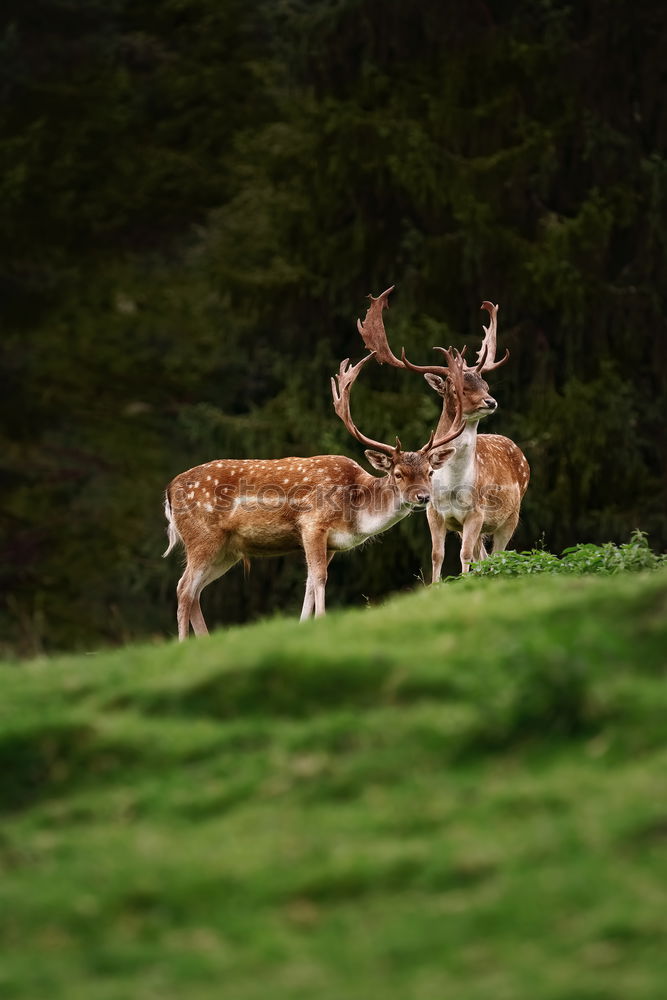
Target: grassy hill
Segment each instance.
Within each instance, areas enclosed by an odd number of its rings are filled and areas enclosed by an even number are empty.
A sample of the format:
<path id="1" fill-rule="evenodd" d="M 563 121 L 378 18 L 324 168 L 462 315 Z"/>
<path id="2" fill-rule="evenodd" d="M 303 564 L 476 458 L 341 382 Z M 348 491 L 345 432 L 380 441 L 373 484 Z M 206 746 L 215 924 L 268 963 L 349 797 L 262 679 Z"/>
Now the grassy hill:
<path id="1" fill-rule="evenodd" d="M 0 941 L 0 997 L 36 1000 L 182 1000 L 313 1000 L 645 1000 L 663 998 L 667 972 L 664 841 L 667 837 L 666 750 L 667 570 L 599 578 L 477 579 L 402 596 L 379 608 L 343 612 L 310 624 L 273 620 L 181 645 L 171 642 L 2 667 L 0 671 Z"/>

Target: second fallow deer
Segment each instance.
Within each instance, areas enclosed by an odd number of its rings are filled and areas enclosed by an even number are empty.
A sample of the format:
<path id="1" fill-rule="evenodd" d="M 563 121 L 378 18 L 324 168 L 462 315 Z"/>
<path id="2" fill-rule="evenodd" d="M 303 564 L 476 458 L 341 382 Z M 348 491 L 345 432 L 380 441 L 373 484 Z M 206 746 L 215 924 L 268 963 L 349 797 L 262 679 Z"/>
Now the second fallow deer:
<path id="1" fill-rule="evenodd" d="M 397 437 L 395 447 L 367 437 L 357 429 L 350 414 L 350 389 L 371 353 L 352 368 L 346 359 L 332 383 L 335 410 L 351 434 L 369 448 L 365 453 L 370 464 L 385 475 L 375 478 L 346 456 L 334 455 L 266 460 L 221 459 L 195 467 L 175 477 L 167 488 L 165 502 L 169 543 L 165 556 L 181 541 L 186 551 L 186 568 L 177 586 L 179 639 L 186 639 L 191 624 L 197 636 L 208 632 L 199 601 L 202 590 L 241 560 L 303 551 L 307 565 L 307 579 L 301 619 L 324 614 L 327 565 L 336 552 L 351 549 L 429 503 L 432 477 L 454 454 L 455 448 L 447 444 L 459 435 L 465 426 L 461 415 L 462 369 L 459 357 L 448 355 L 454 394 L 460 399 L 446 432 L 430 439 L 418 452 L 404 452 Z"/>
<path id="2" fill-rule="evenodd" d="M 517 527 L 521 502 L 529 482 L 530 470 L 524 455 L 514 442 L 502 435 L 477 433 L 480 421 L 497 410 L 497 405 L 483 376 L 508 361 L 509 353 L 496 362 L 497 318 L 498 306 L 486 301 L 481 305 L 489 314 L 490 320 L 475 364 L 464 368 L 462 387 L 462 410 L 465 427 L 457 440 L 455 457 L 433 475 L 432 496 L 427 512 L 432 541 L 432 581 L 439 581 L 444 557 L 446 531 L 457 531 L 461 536 L 461 566 L 463 574 L 468 572 L 471 561 L 486 558 L 484 535 L 493 538 L 493 551 L 504 550 Z M 394 285 L 377 297 L 373 297 L 364 322 L 358 321 L 358 328 L 367 347 L 373 351 L 378 361 L 422 373 L 428 383 L 443 399 L 442 413 L 436 429 L 436 437 L 447 434 L 460 404 L 460 371 L 451 365 L 451 353 L 439 348 L 445 355 L 448 364 L 419 366 L 409 362 L 403 350 L 401 360 L 393 354 L 387 341 L 382 314 Z"/>

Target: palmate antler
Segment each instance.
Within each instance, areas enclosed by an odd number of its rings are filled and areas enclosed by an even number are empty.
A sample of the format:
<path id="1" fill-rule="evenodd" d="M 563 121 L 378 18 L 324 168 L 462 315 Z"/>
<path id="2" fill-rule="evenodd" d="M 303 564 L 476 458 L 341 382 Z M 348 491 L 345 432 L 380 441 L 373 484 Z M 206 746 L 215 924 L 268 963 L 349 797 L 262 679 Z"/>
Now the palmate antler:
<path id="1" fill-rule="evenodd" d="M 411 370 L 423 373 L 435 373 L 447 377 L 448 369 L 443 366 L 421 366 L 413 365 L 406 357 L 404 347 L 402 351 L 402 359 L 397 358 L 393 353 L 388 343 L 382 315 L 383 310 L 389 306 L 388 297 L 395 287 L 393 284 L 378 296 L 368 295 L 370 302 L 364 321 L 357 319 L 357 327 L 366 347 L 373 353 L 379 364 L 388 363 L 394 367 Z M 445 348 L 434 348 L 443 352 Z M 465 347 L 461 353 L 465 352 Z"/>
<path id="2" fill-rule="evenodd" d="M 416 365 L 409 361 L 403 348 L 401 360 L 394 355 L 388 343 L 382 316 L 383 309 L 388 307 L 388 296 L 396 286 L 392 285 L 377 297 L 369 295 L 370 303 L 364 322 L 357 320 L 357 326 L 367 348 L 372 351 L 379 363 L 387 363 L 395 367 L 407 369 L 424 374 L 434 374 L 447 378 L 450 373 L 448 365 Z M 500 360 L 496 361 L 497 339 L 497 320 L 498 306 L 486 300 L 480 306 L 489 313 L 490 321 L 488 327 L 483 326 L 485 335 L 474 365 L 469 366 L 464 363 L 463 368 L 481 375 L 496 369 L 506 363 L 510 355 L 508 349 Z M 435 350 L 446 353 L 445 348 L 435 346 Z M 460 357 L 465 358 L 466 346 L 460 352 Z"/>
<path id="3" fill-rule="evenodd" d="M 507 349 L 503 358 L 498 361 L 495 361 L 497 333 L 497 318 L 498 306 L 485 300 L 480 307 L 489 313 L 490 321 L 488 327 L 484 326 L 485 336 L 477 357 L 477 362 L 474 370 L 481 375 L 496 369 L 506 363 L 509 359 L 510 355 Z"/>
<path id="4" fill-rule="evenodd" d="M 383 308 L 388 308 L 388 297 L 395 287 L 393 284 L 377 297 L 369 295 L 370 304 L 364 321 L 357 319 L 357 327 L 367 348 L 373 352 L 378 363 L 387 363 L 395 367 L 404 368 L 403 362 L 396 357 L 389 347 L 382 317 Z"/>
<path id="5" fill-rule="evenodd" d="M 380 363 L 387 363 L 395 367 L 427 372 L 434 371 L 433 367 L 420 368 L 407 361 L 404 349 L 400 360 L 394 355 L 388 343 L 382 315 L 384 309 L 388 307 L 388 297 L 396 286 L 392 285 L 378 296 L 369 295 L 370 304 L 363 322 L 357 319 L 357 327 L 370 353 L 353 368 L 349 368 L 349 359 L 343 362 L 335 381 L 331 379 L 335 410 L 349 431 L 359 440 L 368 444 L 370 440 L 360 433 L 351 419 L 349 405 L 349 391 L 363 365 L 373 356 Z M 464 361 L 465 346 L 461 352 L 454 349 L 437 348 L 445 355 L 447 366 L 438 366 L 437 372 L 450 379 L 456 398 L 456 413 L 449 434 L 434 442 L 434 431 L 420 451 L 427 452 L 452 440 L 460 434 L 465 424 L 463 417 L 463 386 L 464 374 L 467 367 Z M 396 449 L 379 442 L 372 442 L 374 446 L 386 451 L 400 451 L 401 445 L 398 436 Z"/>
<path id="6" fill-rule="evenodd" d="M 351 417 L 350 404 L 350 390 L 363 366 L 375 355 L 373 351 L 363 358 L 355 365 L 351 367 L 349 359 L 342 361 L 337 375 L 331 378 L 331 387 L 335 411 L 350 434 L 363 444 L 386 453 L 394 455 L 402 451 L 401 443 L 397 435 L 395 447 L 373 439 L 360 432 Z M 463 407 L 463 380 L 465 364 L 459 351 L 445 351 L 449 366 L 448 371 L 456 396 L 456 413 L 448 434 L 435 441 L 433 430 L 427 443 L 419 451 L 426 454 L 459 436 L 465 425 L 462 411 Z"/>
<path id="7" fill-rule="evenodd" d="M 369 438 L 360 432 L 351 418 L 350 405 L 350 390 L 363 366 L 375 355 L 372 351 L 352 367 L 348 358 L 342 361 L 337 375 L 331 378 L 332 393 L 335 411 L 349 432 L 361 443 L 389 454 L 393 454 L 401 451 L 401 445 L 397 436 L 395 447 Z"/>
<path id="8" fill-rule="evenodd" d="M 357 327 L 370 353 L 352 367 L 348 358 L 341 362 L 338 374 L 331 378 L 331 384 L 334 408 L 350 434 L 363 444 L 390 454 L 400 453 L 402 449 L 398 436 L 395 447 L 370 438 L 360 432 L 351 417 L 350 404 L 350 390 L 363 366 L 372 358 L 399 368 L 411 368 L 421 371 L 422 369 L 407 362 L 404 351 L 402 361 L 394 355 L 388 344 L 382 316 L 383 309 L 388 307 L 388 297 L 395 286 L 392 285 L 376 297 L 369 294 L 370 304 L 364 321 L 357 319 Z M 449 431 L 444 437 L 434 440 L 434 431 L 420 451 L 426 453 L 447 443 L 457 437 L 466 425 L 463 416 L 463 397 L 464 375 L 466 367 L 463 356 L 465 348 L 460 352 L 454 349 L 437 348 L 445 355 L 447 366 L 439 366 L 438 372 L 449 378 L 453 387 L 456 399 L 456 413 Z M 429 373 L 433 368 L 427 367 L 422 370 Z"/>

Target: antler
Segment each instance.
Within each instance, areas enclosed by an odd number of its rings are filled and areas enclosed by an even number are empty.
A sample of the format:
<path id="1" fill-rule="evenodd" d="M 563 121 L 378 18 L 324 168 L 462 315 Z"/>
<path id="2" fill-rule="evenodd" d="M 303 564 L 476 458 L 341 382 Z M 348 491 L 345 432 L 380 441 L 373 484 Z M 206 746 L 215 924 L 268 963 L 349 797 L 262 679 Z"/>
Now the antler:
<path id="1" fill-rule="evenodd" d="M 370 350 L 380 364 L 387 363 L 395 367 L 412 370 L 421 373 L 433 373 L 446 378 L 450 374 L 448 366 L 435 365 L 419 366 L 412 363 L 407 359 L 404 347 L 400 361 L 393 353 L 388 343 L 382 316 L 383 309 L 388 307 L 388 297 L 395 287 L 393 284 L 378 296 L 369 295 L 370 304 L 364 321 L 357 319 L 357 327 L 366 347 Z M 466 346 L 458 353 L 462 359 L 465 354 Z M 438 347 L 433 348 L 447 355 L 446 349 Z M 494 341 L 493 342 L 495 351 L 495 317 L 493 324 Z M 491 307 L 491 303 L 484 304 L 498 311 L 496 307 Z M 488 357 L 488 352 L 484 352 L 484 358 Z M 504 358 L 496 367 L 505 362 Z"/>
<path id="2" fill-rule="evenodd" d="M 374 353 L 376 360 L 381 364 L 385 362 L 393 366 L 401 368 L 405 365 L 395 356 L 389 347 L 383 322 L 382 315 L 383 308 L 388 307 L 388 297 L 395 287 L 393 284 L 377 297 L 369 295 L 370 305 L 363 323 L 358 318 L 357 327 L 367 348 Z"/>
<path id="3" fill-rule="evenodd" d="M 422 366 L 411 363 L 407 358 L 405 354 L 405 350 L 403 347 L 402 352 L 402 358 L 403 366 L 413 371 L 424 374 L 436 374 L 446 379 L 450 374 L 449 366 L 435 365 L 428 365 Z M 437 346 L 432 349 L 442 352 L 449 361 L 450 353 L 447 349 Z M 463 360 L 467 348 L 465 345 L 460 352 L 456 350 L 456 354 Z M 464 362 L 464 368 L 466 367 Z"/>
<path id="4" fill-rule="evenodd" d="M 497 318 L 498 306 L 485 300 L 480 307 L 489 313 L 490 321 L 488 327 L 484 326 L 485 336 L 477 357 L 475 371 L 481 375 L 496 369 L 508 361 L 510 355 L 507 349 L 504 356 L 500 361 L 495 361 L 497 332 Z"/>
<path id="5" fill-rule="evenodd" d="M 509 350 L 506 350 L 505 355 L 499 360 L 495 361 L 497 336 L 497 318 L 498 306 L 485 300 L 481 307 L 489 312 L 490 322 L 488 327 L 484 326 L 485 335 L 474 365 L 470 366 L 464 365 L 469 370 L 474 370 L 477 374 L 481 375 L 496 369 L 506 363 L 510 356 Z M 402 365 L 410 370 L 424 374 L 430 373 L 446 378 L 451 374 L 448 366 L 432 365 L 416 365 L 408 360 L 403 349 L 402 354 Z M 447 356 L 447 351 L 441 347 L 434 348 Z M 465 355 L 466 347 L 462 347 L 460 354 L 461 359 Z"/>
<path id="6" fill-rule="evenodd" d="M 350 390 L 362 368 L 370 358 L 374 357 L 374 351 L 362 358 L 355 366 L 351 366 L 348 358 L 341 362 L 339 372 L 336 376 L 331 378 L 332 393 L 335 411 L 350 433 L 363 444 L 390 454 L 400 452 L 401 448 L 400 440 L 396 437 L 396 447 L 368 438 L 360 432 L 352 420 L 350 410 Z M 383 295 L 389 294 L 386 291 Z M 374 302 L 380 301 L 377 298 Z"/>
<path id="7" fill-rule="evenodd" d="M 463 416 L 463 399 L 464 377 L 466 366 L 462 352 L 452 348 L 448 349 L 439 348 L 443 353 L 448 363 L 447 367 L 441 369 L 449 379 L 456 395 L 456 409 L 454 419 L 448 433 L 434 442 L 434 432 L 432 432 L 429 441 L 421 450 L 428 451 L 442 446 L 460 435 L 465 426 L 465 420 Z"/>

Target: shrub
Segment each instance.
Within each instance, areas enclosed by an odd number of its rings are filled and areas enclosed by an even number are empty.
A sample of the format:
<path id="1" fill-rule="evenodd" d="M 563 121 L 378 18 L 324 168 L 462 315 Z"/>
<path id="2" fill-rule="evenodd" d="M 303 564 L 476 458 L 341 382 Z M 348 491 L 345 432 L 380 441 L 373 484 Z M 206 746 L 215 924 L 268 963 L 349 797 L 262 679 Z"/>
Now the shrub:
<path id="1" fill-rule="evenodd" d="M 519 576 L 544 573 L 580 575 L 592 573 L 609 575 L 627 571 L 651 570 L 667 564 L 667 556 L 654 553 L 649 546 L 646 533 L 635 529 L 629 541 L 620 545 L 610 542 L 600 545 L 582 543 L 565 549 L 560 558 L 544 550 L 536 549 L 521 552 L 505 551 L 493 554 L 483 561 L 472 564 L 469 574 L 479 576 Z"/>

